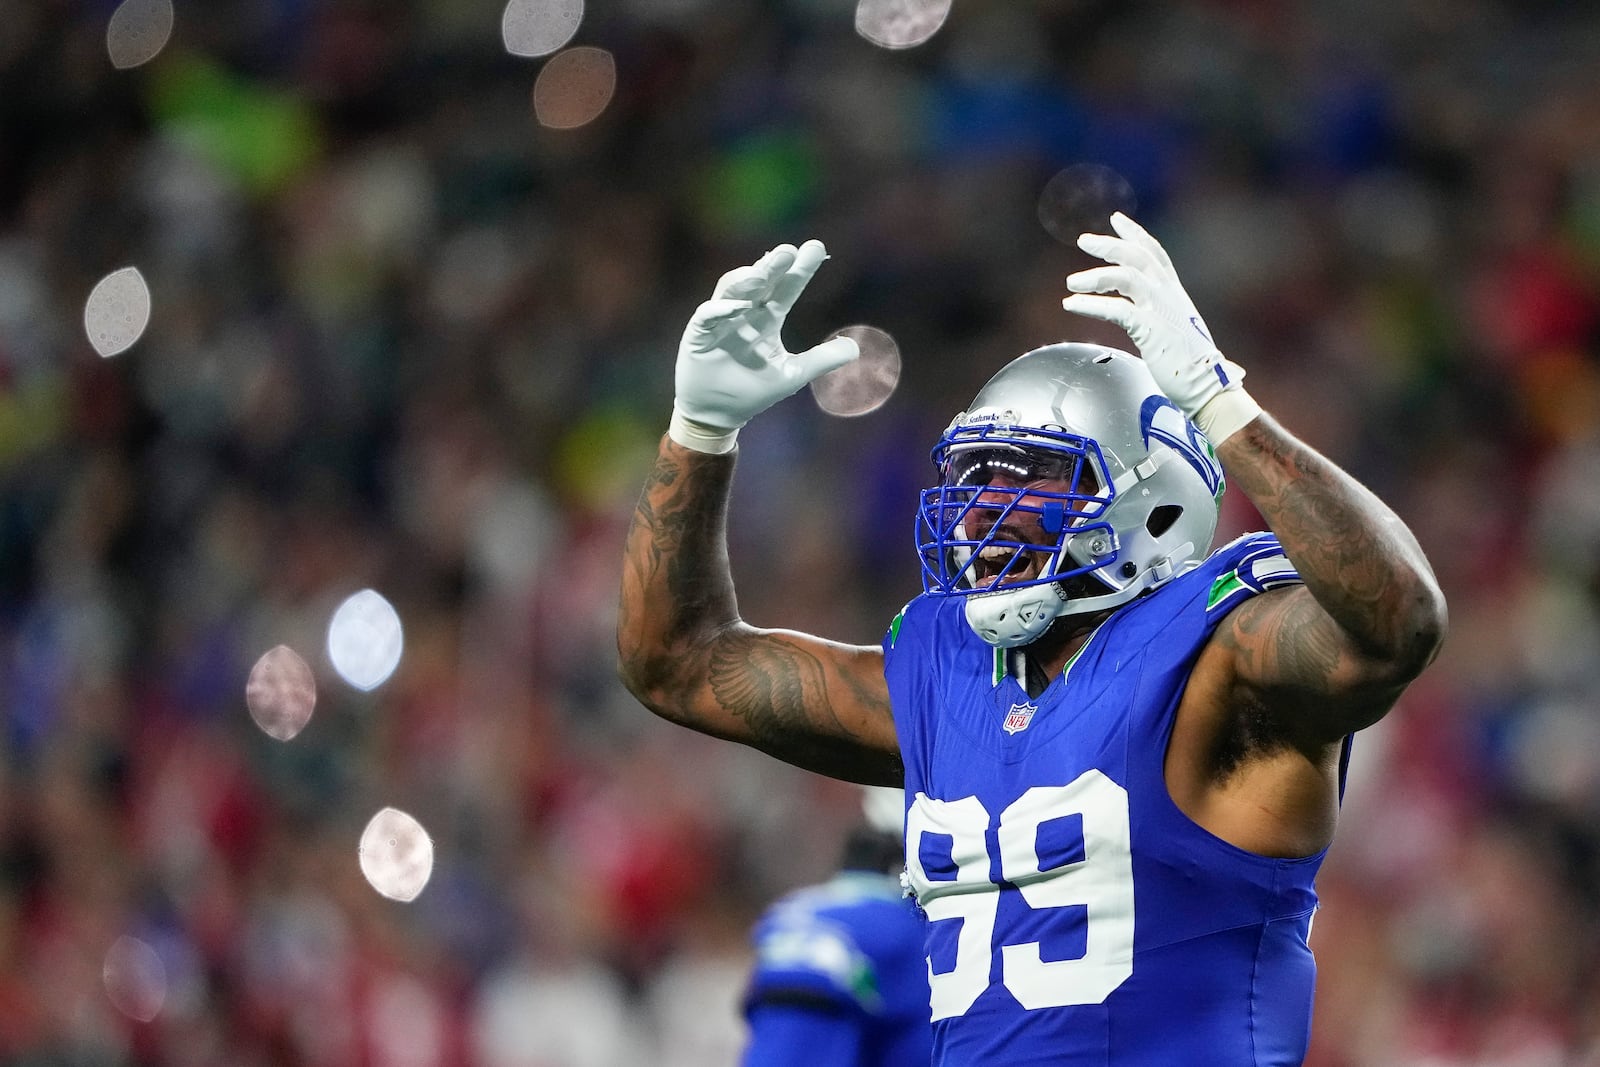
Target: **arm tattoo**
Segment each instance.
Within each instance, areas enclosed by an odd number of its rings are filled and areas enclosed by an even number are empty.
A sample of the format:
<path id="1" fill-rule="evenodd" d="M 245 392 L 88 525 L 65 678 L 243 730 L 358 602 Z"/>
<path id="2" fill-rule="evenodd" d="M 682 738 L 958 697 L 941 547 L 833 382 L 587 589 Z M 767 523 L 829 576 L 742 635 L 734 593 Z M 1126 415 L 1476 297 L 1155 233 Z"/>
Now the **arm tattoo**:
<path id="1" fill-rule="evenodd" d="M 848 649 L 798 635 L 766 632 L 747 627 L 739 618 L 726 545 L 726 509 L 734 462 L 732 456 L 686 455 L 664 444 L 639 499 L 627 537 L 618 628 L 619 661 L 624 680 L 639 699 L 660 716 L 701 731 L 750 744 L 798 766 L 850 780 L 881 783 L 900 780 L 899 754 L 857 736 L 840 712 L 841 701 L 863 718 L 889 720 L 886 691 L 870 687 L 867 669 Z"/>
<path id="2" fill-rule="evenodd" d="M 1387 506 L 1354 479 L 1263 415 L 1226 441 L 1218 450 L 1227 471 L 1267 520 L 1319 608 L 1336 624 L 1339 632 L 1321 630 L 1312 619 L 1285 618 L 1272 639 L 1289 677 L 1315 676 L 1342 656 L 1341 642 L 1375 664 L 1384 665 L 1395 680 L 1413 678 L 1435 654 L 1444 628 L 1444 605 L 1434 575 L 1413 535 Z"/>
<path id="3" fill-rule="evenodd" d="M 837 741 L 848 736 L 848 729 L 839 718 L 828 689 L 828 675 L 820 659 L 803 648 L 768 634 L 757 640 L 748 635 L 718 643 L 712 650 L 708 673 L 712 691 L 723 708 L 745 723 L 755 746 L 803 767 L 850 778 L 869 776 L 876 781 L 885 763 L 879 756 L 865 760 Z M 893 779 L 901 777 L 898 756 L 894 760 Z"/>
<path id="4" fill-rule="evenodd" d="M 1338 640 L 1334 627 L 1318 624 L 1327 618 L 1315 602 L 1300 596 L 1286 594 L 1249 601 L 1234 613 L 1233 624 L 1218 635 L 1234 650 L 1246 674 L 1251 677 L 1282 677 L 1296 679 L 1316 690 L 1329 688 L 1340 668 L 1350 666 L 1347 651 Z"/>
<path id="5" fill-rule="evenodd" d="M 726 549 L 724 527 L 727 495 L 733 468 L 732 456 L 700 456 L 686 464 L 663 448 L 645 484 L 635 510 L 625 543 L 623 589 L 618 631 L 619 650 L 625 677 L 658 682 L 684 646 L 738 620 Z"/>
<path id="6" fill-rule="evenodd" d="M 795 709 L 814 708 L 816 714 L 826 714 L 838 725 L 828 698 L 821 663 L 801 649 L 768 643 L 768 647 L 757 647 L 748 640 L 723 642 L 713 650 L 709 667 L 709 682 L 719 702 L 732 714 L 744 720 L 758 741 L 774 742 L 795 730 L 799 724 Z"/>

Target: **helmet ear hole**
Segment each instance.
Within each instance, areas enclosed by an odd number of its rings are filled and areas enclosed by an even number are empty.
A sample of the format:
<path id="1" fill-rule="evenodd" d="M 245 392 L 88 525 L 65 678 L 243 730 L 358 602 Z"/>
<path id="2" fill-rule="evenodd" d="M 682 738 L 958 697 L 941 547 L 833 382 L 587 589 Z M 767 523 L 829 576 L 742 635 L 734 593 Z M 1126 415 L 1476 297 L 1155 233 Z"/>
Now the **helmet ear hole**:
<path id="1" fill-rule="evenodd" d="M 1146 530 L 1151 537 L 1158 538 L 1172 527 L 1182 515 L 1184 509 L 1178 505 L 1167 504 L 1158 506 L 1151 511 L 1145 522 Z"/>

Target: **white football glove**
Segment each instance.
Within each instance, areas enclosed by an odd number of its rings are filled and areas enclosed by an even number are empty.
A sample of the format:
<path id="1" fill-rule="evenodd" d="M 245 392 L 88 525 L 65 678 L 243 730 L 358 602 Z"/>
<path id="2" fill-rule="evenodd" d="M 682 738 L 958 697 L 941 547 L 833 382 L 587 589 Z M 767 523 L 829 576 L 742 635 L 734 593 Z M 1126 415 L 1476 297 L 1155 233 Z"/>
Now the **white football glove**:
<path id="1" fill-rule="evenodd" d="M 698 306 L 681 339 L 676 367 L 674 409 L 668 436 L 684 447 L 707 453 L 727 453 L 735 447 L 737 432 L 750 419 L 820 376 L 859 357 L 859 345 L 849 337 L 837 337 L 800 353 L 790 353 L 781 342 L 781 327 L 799 296 L 827 255 L 823 243 L 810 239 L 800 246 L 780 244 L 751 265 L 731 270 L 719 280 L 710 299 Z"/>
<path id="2" fill-rule="evenodd" d="M 1116 236 L 1085 233 L 1078 238 L 1078 247 L 1112 265 L 1078 271 L 1067 278 L 1067 288 L 1074 293 L 1063 300 L 1065 310 L 1121 326 L 1133 341 L 1163 392 L 1217 445 L 1259 415 L 1261 408 L 1241 386 L 1245 371 L 1220 353 L 1162 246 L 1145 229 L 1119 211 L 1110 217 Z"/>

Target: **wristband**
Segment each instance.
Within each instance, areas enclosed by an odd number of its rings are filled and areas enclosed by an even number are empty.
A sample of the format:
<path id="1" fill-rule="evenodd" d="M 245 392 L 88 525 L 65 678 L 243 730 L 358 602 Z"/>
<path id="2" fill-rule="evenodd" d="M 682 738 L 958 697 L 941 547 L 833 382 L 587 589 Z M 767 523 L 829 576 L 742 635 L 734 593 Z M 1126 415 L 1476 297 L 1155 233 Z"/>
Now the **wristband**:
<path id="1" fill-rule="evenodd" d="M 739 427 L 727 432 L 683 416 L 675 404 L 668 430 L 668 436 L 682 447 L 702 453 L 718 455 L 732 452 L 736 446 Z"/>
<path id="2" fill-rule="evenodd" d="M 1262 411 L 1260 405 L 1241 387 L 1222 391 L 1205 403 L 1193 417 L 1193 421 L 1213 444 L 1219 446 L 1227 439 L 1257 417 Z"/>

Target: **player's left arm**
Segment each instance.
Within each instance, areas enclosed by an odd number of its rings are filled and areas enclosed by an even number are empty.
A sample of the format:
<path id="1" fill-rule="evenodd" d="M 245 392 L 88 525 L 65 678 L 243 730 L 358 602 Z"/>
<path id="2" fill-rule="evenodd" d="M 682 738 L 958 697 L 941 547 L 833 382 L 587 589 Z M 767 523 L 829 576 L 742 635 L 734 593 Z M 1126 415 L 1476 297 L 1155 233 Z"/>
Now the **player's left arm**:
<path id="1" fill-rule="evenodd" d="M 1270 526 L 1305 585 L 1274 590 L 1244 602 L 1219 625 L 1215 641 L 1229 656 L 1234 685 L 1253 691 L 1258 705 L 1280 710 L 1284 726 L 1308 743 L 1335 741 L 1382 718 L 1404 688 L 1435 658 L 1446 629 L 1446 603 L 1420 545 L 1401 519 L 1371 491 L 1262 412 L 1220 444 L 1217 455 L 1235 486 L 1244 492 Z"/>
<path id="2" fill-rule="evenodd" d="M 1280 726 L 1305 744 L 1328 744 L 1377 720 L 1437 653 L 1446 629 L 1446 607 L 1438 583 L 1415 537 L 1394 512 L 1355 479 L 1282 428 L 1242 388 L 1244 371 L 1219 352 L 1160 243 L 1120 212 L 1111 218 L 1116 235 L 1083 234 L 1078 245 L 1109 263 L 1070 276 L 1066 310 L 1117 324 L 1128 332 L 1161 388 L 1215 443 L 1225 472 L 1261 512 L 1305 585 L 1270 591 L 1241 605 L 1224 619 L 1213 641 L 1237 697 L 1278 716 Z"/>

